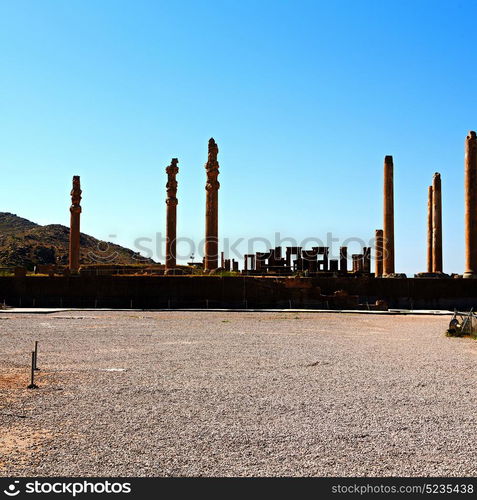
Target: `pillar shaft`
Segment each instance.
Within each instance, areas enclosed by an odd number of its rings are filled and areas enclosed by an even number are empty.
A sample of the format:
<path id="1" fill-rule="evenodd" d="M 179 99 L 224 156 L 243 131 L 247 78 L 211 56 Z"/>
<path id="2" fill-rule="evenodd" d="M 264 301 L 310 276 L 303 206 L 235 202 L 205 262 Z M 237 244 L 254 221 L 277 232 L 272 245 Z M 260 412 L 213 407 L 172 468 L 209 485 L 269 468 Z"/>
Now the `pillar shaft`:
<path id="1" fill-rule="evenodd" d="M 208 148 L 208 160 L 205 166 L 207 174 L 206 193 L 206 212 L 205 235 L 205 249 L 204 270 L 212 270 L 218 268 L 218 191 L 220 187 L 218 180 L 219 168 L 219 164 L 217 160 L 218 151 L 218 147 L 213 138 L 210 138 Z"/>
<path id="2" fill-rule="evenodd" d="M 80 186 L 80 176 L 73 176 L 73 187 L 71 193 L 70 222 L 69 249 L 69 268 L 72 273 L 76 273 L 79 271 L 80 263 L 80 216 L 82 209 L 80 204 L 82 192 Z"/>
<path id="3" fill-rule="evenodd" d="M 378 228 L 375 232 L 375 277 L 382 276 L 383 272 L 383 230 Z"/>
<path id="4" fill-rule="evenodd" d="M 339 264 L 340 272 L 347 272 L 347 259 L 348 261 L 347 252 L 347 247 L 340 247 L 340 262 Z"/>
<path id="5" fill-rule="evenodd" d="M 476 132 L 470 131 L 466 138 L 465 145 L 465 191 L 464 195 L 465 201 L 465 267 L 464 277 L 477 277 L 477 141 Z"/>
<path id="6" fill-rule="evenodd" d="M 173 158 L 170 165 L 165 169 L 168 176 L 168 181 L 166 185 L 167 194 L 166 205 L 166 270 L 172 269 L 176 267 L 176 259 L 177 219 L 177 207 L 178 201 L 176 196 L 177 194 L 177 185 L 176 176 L 179 170 L 177 166 L 178 162 L 178 158 Z"/>
<path id="7" fill-rule="evenodd" d="M 432 268 L 434 273 L 443 273 L 442 245 L 442 213 L 441 190 L 441 178 L 439 173 L 435 173 L 433 178 L 432 195 Z"/>
<path id="8" fill-rule="evenodd" d="M 371 272 L 371 247 L 363 247 L 363 270 L 366 274 Z"/>
<path id="9" fill-rule="evenodd" d="M 383 275 L 389 275 L 395 273 L 394 235 L 394 207 L 393 184 L 393 160 L 392 156 L 386 156 L 384 162 L 384 209 L 383 232 Z"/>
<path id="10" fill-rule="evenodd" d="M 434 268 L 433 267 L 433 186 L 428 186 L 428 202 L 427 225 L 427 272 L 432 273 Z"/>

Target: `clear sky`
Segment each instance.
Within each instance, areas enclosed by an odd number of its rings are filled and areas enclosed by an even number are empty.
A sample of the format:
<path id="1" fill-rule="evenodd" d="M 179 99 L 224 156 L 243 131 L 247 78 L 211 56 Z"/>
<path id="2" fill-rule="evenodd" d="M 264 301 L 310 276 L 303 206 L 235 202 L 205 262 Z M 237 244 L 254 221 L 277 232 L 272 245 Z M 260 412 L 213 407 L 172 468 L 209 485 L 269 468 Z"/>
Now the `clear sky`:
<path id="1" fill-rule="evenodd" d="M 393 155 L 395 166 L 396 271 L 411 273 L 425 270 L 427 188 L 436 170 L 442 174 L 443 206 L 444 271 L 463 272 L 463 150 L 466 131 L 477 128 L 477 1 L 371 1 L 239 0 L 235 1 L 85 0 L 0 0 L 0 169 L 0 211 L 9 211 L 42 224 L 69 223 L 69 195 L 72 174 L 81 175 L 83 194 L 82 231 L 134 248 L 136 238 L 151 238 L 165 231 L 165 168 L 172 157 L 179 157 L 178 235 L 199 243 L 204 236 L 205 170 L 208 138 L 214 136 L 220 148 L 220 237 L 234 240 L 263 237 L 273 242 L 276 233 L 300 242 L 306 238 L 358 238 L 368 242 L 382 225 L 382 172 L 384 155 Z"/>

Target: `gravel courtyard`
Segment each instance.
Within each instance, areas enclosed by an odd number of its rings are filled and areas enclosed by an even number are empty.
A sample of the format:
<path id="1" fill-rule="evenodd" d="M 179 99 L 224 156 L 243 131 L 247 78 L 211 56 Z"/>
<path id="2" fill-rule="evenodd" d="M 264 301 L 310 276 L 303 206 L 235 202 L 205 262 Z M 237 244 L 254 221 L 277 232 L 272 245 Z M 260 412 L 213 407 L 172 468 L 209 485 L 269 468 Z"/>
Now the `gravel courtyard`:
<path id="1" fill-rule="evenodd" d="M 0 475 L 128 476 L 345 476 L 420 475 L 473 476 L 477 475 L 476 384 L 477 340 L 447 338 L 444 334 L 449 316 L 387 316 L 350 314 L 175 312 L 74 312 L 47 314 L 0 314 Z M 39 340 L 39 390 L 27 390 L 30 356 L 34 340 Z"/>

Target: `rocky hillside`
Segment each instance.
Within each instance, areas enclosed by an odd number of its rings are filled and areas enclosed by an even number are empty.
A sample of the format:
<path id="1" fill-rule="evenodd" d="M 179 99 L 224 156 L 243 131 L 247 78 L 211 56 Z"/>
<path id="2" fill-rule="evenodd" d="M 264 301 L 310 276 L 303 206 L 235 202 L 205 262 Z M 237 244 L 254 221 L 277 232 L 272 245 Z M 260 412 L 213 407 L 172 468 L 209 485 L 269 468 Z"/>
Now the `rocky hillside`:
<path id="1" fill-rule="evenodd" d="M 38 264 L 55 264 L 66 265 L 68 261 L 69 228 L 57 224 L 42 226 L 20 217 L 15 214 L 0 212 L 0 267 L 21 266 L 31 270 Z M 81 264 L 152 264 L 153 260 L 143 258 L 137 253 L 127 248 L 111 243 L 104 242 L 81 232 L 80 242 L 81 246 Z"/>

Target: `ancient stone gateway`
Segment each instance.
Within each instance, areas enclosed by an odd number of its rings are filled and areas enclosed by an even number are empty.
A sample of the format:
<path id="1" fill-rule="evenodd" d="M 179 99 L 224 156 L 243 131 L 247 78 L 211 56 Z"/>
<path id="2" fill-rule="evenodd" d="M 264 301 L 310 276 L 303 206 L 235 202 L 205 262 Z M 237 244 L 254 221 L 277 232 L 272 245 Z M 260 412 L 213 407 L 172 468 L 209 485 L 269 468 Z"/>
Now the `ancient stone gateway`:
<path id="1" fill-rule="evenodd" d="M 70 221 L 69 250 L 69 266 L 70 272 L 75 273 L 79 272 L 80 262 L 80 215 L 82 211 L 81 205 L 82 193 L 80 186 L 80 176 L 73 176 L 73 186 L 71 192 Z"/>

